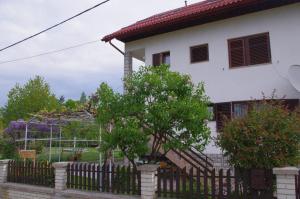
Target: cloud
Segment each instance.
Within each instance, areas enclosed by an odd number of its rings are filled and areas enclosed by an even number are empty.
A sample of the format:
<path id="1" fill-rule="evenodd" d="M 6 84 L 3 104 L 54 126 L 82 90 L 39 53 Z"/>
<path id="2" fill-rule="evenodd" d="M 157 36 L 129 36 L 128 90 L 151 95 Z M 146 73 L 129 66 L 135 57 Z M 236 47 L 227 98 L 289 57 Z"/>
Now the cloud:
<path id="1" fill-rule="evenodd" d="M 107 44 L 100 41 L 99 42 L 80 48 L 51 55 L 13 63 L 9 63 L 0 65 L 0 106 L 5 104 L 8 91 L 18 82 L 22 84 L 36 75 L 42 75 L 50 85 L 54 92 L 58 96 L 63 95 L 67 98 L 79 98 L 81 92 L 84 91 L 90 93 L 94 91 L 102 81 L 109 83 L 113 88 L 122 91 L 123 59 L 121 54 Z M 0 52 L 0 62 L 17 58 L 35 55 L 40 53 L 63 48 L 89 41 L 100 39 L 105 35 L 117 30 L 136 21 L 158 13 L 184 5 L 184 0 L 173 0 L 169 1 L 155 0 L 142 1 L 140 0 L 111 0 L 110 2 L 59 27 L 7 50 Z M 22 1 L 16 0 L 0 0 L 0 30 L 1 34 L 0 43 L 1 48 L 48 27 L 100 2 L 100 0 L 27 0 Z M 122 42 L 117 42 L 118 47 L 123 48 Z M 135 62 L 135 68 L 139 68 L 140 62 Z M 196 0 L 189 3 L 198 2 Z"/>

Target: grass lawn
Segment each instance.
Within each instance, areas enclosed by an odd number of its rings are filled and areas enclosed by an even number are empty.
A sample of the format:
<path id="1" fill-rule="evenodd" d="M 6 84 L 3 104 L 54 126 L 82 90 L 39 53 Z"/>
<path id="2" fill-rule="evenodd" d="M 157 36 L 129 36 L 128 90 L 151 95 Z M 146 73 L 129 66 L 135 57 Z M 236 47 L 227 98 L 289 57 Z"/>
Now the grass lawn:
<path id="1" fill-rule="evenodd" d="M 94 148 L 85 148 L 81 155 L 80 161 L 85 162 L 98 162 L 100 157 L 99 158 L 99 153 L 98 149 Z M 51 150 L 51 158 L 52 162 L 56 162 L 59 161 L 59 148 L 57 147 L 53 147 Z M 39 153 L 37 159 L 41 161 L 48 161 L 49 159 L 49 148 L 44 148 L 43 152 L 40 155 Z M 74 153 L 70 151 L 63 151 L 61 155 L 61 161 L 69 161 L 73 154 Z M 123 158 L 120 151 L 116 151 L 115 150 L 114 155 L 115 160 L 120 160 Z"/>

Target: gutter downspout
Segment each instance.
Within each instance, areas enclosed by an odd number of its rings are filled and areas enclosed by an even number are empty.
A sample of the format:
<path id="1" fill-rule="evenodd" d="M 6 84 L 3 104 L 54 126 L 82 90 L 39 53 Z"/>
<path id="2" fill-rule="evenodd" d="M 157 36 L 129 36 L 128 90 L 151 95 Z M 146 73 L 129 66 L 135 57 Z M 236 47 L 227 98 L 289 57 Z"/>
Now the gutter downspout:
<path id="1" fill-rule="evenodd" d="M 123 55 L 124 55 L 126 54 L 115 45 L 111 42 L 111 41 L 110 39 L 109 44 Z"/>

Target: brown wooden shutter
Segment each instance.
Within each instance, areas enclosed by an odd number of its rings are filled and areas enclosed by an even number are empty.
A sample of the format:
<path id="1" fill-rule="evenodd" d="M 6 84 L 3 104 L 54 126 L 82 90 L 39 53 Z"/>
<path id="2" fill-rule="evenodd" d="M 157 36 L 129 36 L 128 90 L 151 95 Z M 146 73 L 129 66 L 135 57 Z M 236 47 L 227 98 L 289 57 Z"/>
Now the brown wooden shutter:
<path id="1" fill-rule="evenodd" d="M 254 65 L 258 64 L 267 63 L 271 62 L 270 43 L 269 38 L 269 34 L 267 33 L 263 34 L 253 36 L 249 36 L 251 37 L 247 38 L 248 48 L 248 59 L 249 65 Z"/>
<path id="2" fill-rule="evenodd" d="M 204 44 L 204 45 L 195 46 L 190 48 L 191 63 L 206 61 L 210 60 L 209 59 L 209 55 L 208 44 Z"/>
<path id="3" fill-rule="evenodd" d="M 246 57 L 245 48 L 245 44 L 243 39 L 233 39 L 235 40 L 230 40 L 228 41 L 229 51 L 229 57 L 230 67 L 234 68 L 235 67 L 245 66 L 246 64 Z"/>
<path id="4" fill-rule="evenodd" d="M 161 54 L 159 53 L 157 54 L 153 54 L 153 66 L 157 66 L 161 65 Z"/>
<path id="5" fill-rule="evenodd" d="M 227 102 L 225 103 L 219 103 L 215 104 L 215 113 L 216 119 L 217 131 L 220 132 L 224 126 L 225 119 L 231 119 L 232 117 L 232 104 L 231 102 Z"/>

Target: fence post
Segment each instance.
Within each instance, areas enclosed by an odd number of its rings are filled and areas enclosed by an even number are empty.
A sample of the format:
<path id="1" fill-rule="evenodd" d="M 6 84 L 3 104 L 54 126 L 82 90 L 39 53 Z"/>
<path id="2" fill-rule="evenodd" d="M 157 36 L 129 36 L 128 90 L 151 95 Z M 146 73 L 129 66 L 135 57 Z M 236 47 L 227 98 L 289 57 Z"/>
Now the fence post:
<path id="1" fill-rule="evenodd" d="M 296 198 L 295 178 L 295 175 L 297 175 L 299 170 L 295 167 L 286 167 L 284 168 L 275 168 L 274 167 L 273 172 L 276 176 L 277 192 L 277 199 Z"/>
<path id="2" fill-rule="evenodd" d="M 55 170 L 55 189 L 60 190 L 64 190 L 66 189 L 67 177 L 67 167 L 69 163 L 67 162 L 56 162 L 58 163 L 53 163 L 53 166 Z"/>
<path id="3" fill-rule="evenodd" d="M 153 199 L 157 198 L 156 192 L 157 190 L 157 177 L 156 175 L 159 165 L 149 165 L 145 164 L 138 167 L 137 170 L 141 172 L 141 199 Z"/>
<path id="4" fill-rule="evenodd" d="M 10 160 L 0 160 L 0 182 L 1 184 L 7 182 L 7 178 L 8 164 Z"/>

